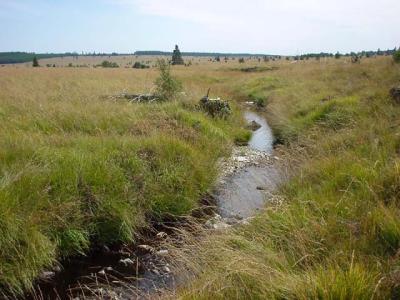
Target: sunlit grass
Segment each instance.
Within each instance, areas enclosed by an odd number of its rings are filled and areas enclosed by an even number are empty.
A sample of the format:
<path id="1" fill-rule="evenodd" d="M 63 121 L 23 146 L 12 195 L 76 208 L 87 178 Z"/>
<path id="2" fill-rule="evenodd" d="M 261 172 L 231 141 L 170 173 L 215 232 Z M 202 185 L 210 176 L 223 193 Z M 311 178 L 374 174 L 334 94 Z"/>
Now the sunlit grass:
<path id="1" fill-rule="evenodd" d="M 232 117 L 226 120 L 212 119 L 197 109 L 196 104 L 203 94 L 193 91 L 188 95 L 182 94 L 178 101 L 155 104 L 131 104 L 124 100 L 115 101 L 107 97 L 125 91 L 142 93 L 153 91 L 152 83 L 157 74 L 152 70 L 141 72 L 133 70 L 121 70 L 41 68 L 37 69 L 8 67 L 1 70 L 0 83 L 0 175 L 0 285 L 10 291 L 19 293 L 28 288 L 41 271 L 63 258 L 78 254 L 85 254 L 93 244 L 129 243 L 134 241 L 142 227 L 147 226 L 149 218 L 162 218 L 166 215 L 185 215 L 198 206 L 201 195 L 207 191 L 213 183 L 217 172 L 216 165 L 218 159 L 229 154 L 230 148 L 237 136 L 242 134 L 242 120 L 236 108 Z"/>
<path id="2" fill-rule="evenodd" d="M 279 141 L 283 144 L 294 175 L 278 192 L 285 200 L 281 207 L 269 207 L 248 225 L 225 234 L 207 238 L 184 252 L 192 258 L 186 262 L 198 275 L 181 294 L 181 298 L 192 299 L 370 299 L 395 298 L 399 296 L 398 265 L 400 214 L 399 199 L 400 175 L 399 171 L 400 107 L 391 101 L 388 92 L 392 86 L 398 84 L 400 69 L 389 58 L 364 60 L 360 65 L 346 64 L 342 60 L 330 62 L 326 64 L 313 62 L 284 66 L 273 74 L 252 76 L 243 81 L 242 85 L 234 87 L 239 99 L 252 94 L 269 99 L 266 113 Z M 271 76 L 283 84 L 270 89 Z M 193 252 L 199 258 L 195 261 Z"/>

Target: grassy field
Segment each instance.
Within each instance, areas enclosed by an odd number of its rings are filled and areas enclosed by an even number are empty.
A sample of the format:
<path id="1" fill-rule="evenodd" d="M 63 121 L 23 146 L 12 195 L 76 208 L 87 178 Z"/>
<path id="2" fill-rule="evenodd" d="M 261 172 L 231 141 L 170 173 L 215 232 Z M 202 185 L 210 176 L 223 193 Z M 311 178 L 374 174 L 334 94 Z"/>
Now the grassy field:
<path id="1" fill-rule="evenodd" d="M 325 63 L 313 61 L 282 66 L 275 72 L 245 76 L 232 87 L 239 99 L 247 97 L 266 99 L 267 105 L 266 114 L 294 171 L 292 179 L 280 189 L 279 194 L 285 201 L 281 207 L 268 207 L 247 226 L 236 229 L 232 232 L 209 237 L 180 254 L 197 276 L 191 284 L 180 292 L 181 298 L 190 299 L 398 299 L 400 292 L 400 108 L 389 97 L 389 88 L 400 84 L 400 67 L 389 58 L 364 59 L 361 64 L 346 63 L 342 60 L 331 60 Z"/>
<path id="2" fill-rule="evenodd" d="M 213 236 L 182 253 L 198 276 L 180 295 L 184 298 L 222 299 L 227 298 L 302 298 L 359 299 L 397 296 L 400 274 L 397 251 L 400 246 L 400 211 L 398 201 L 400 197 L 400 139 L 399 108 L 388 97 L 389 88 L 399 83 L 400 69 L 389 57 L 365 59 L 359 64 L 351 64 L 348 58 L 292 62 L 284 60 L 266 63 L 253 60 L 240 65 L 237 61 L 214 63 L 208 61 L 189 67 L 173 67 L 173 73 L 183 82 L 184 93 L 175 101 L 158 104 L 130 104 L 123 100 L 113 101 L 103 96 L 127 92 L 150 92 L 157 74 L 155 69 L 32 68 L 9 66 L 0 69 L 0 286 L 20 294 L 38 274 L 64 257 L 85 252 L 94 244 L 132 242 L 150 218 L 161 218 L 168 214 L 186 214 L 196 207 L 201 194 L 211 187 L 217 174 L 216 160 L 229 154 L 234 140 L 245 135 L 239 107 L 233 104 L 235 113 L 227 120 L 212 119 L 196 109 L 197 101 L 212 87 L 212 94 L 237 101 L 256 100 L 266 103 L 265 113 L 294 170 L 293 177 L 279 192 L 286 200 L 281 207 L 270 207 L 246 226 L 225 234 Z M 240 69 L 259 65 L 263 67 L 256 72 L 244 72 Z"/>
<path id="3" fill-rule="evenodd" d="M 216 174 L 216 160 L 222 156 L 228 155 L 234 139 L 246 135 L 238 109 L 228 120 L 212 119 L 196 108 L 197 101 L 206 93 L 210 80 L 214 81 L 212 72 L 204 78 L 196 72 L 177 67 L 176 73 L 182 80 L 187 93 L 182 95 L 175 101 L 156 104 L 132 104 L 124 100 L 113 101 L 104 96 L 126 92 L 150 92 L 153 88 L 153 82 L 158 74 L 156 70 L 43 68 L 17 68 L 10 66 L 0 70 L 0 204 L 0 286 L 4 289 L 19 293 L 30 286 L 34 278 L 43 270 L 64 257 L 87 252 L 92 245 L 131 242 L 137 237 L 138 230 L 146 226 L 149 218 L 162 218 L 168 214 L 184 215 L 197 207 L 202 194 L 211 186 Z M 213 84 L 217 93 L 219 84 Z"/>
<path id="4" fill-rule="evenodd" d="M 48 66 L 53 67 L 54 65 L 57 67 L 92 67 L 100 65 L 104 60 L 117 63 L 120 68 L 131 68 L 135 62 L 139 62 L 155 69 L 157 59 L 165 59 L 169 60 L 170 56 L 138 56 L 133 54 L 131 55 L 126 55 L 110 56 L 106 55 L 100 56 L 71 56 L 47 58 L 40 58 L 38 61 L 40 66 L 44 67 Z M 210 63 L 210 59 L 214 61 L 215 57 L 202 57 L 186 56 L 184 59 L 185 63 L 198 66 L 203 66 Z M 6 66 L 10 67 L 32 67 L 32 61 L 21 63 Z M 228 62 L 233 63 L 237 62 L 237 56 L 235 59 L 229 58 Z M 256 58 L 245 58 L 248 60 L 258 61 Z M 217 66 L 222 64 L 215 63 Z"/>

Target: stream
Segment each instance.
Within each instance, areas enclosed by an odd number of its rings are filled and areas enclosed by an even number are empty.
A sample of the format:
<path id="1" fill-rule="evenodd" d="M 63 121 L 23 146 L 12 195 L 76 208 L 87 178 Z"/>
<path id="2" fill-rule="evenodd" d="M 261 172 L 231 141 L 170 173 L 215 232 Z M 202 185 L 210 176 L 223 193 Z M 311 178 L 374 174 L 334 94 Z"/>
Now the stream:
<path id="1" fill-rule="evenodd" d="M 151 298 L 164 288 L 169 289 L 174 289 L 175 281 L 178 277 L 171 272 L 167 257 L 158 254 L 166 252 L 162 248 L 158 232 L 149 238 L 145 246 L 139 246 L 134 249 L 119 247 L 112 249 L 105 247 L 96 250 L 84 257 L 73 258 L 63 264 L 62 271 L 50 272 L 52 276 L 50 280 L 42 280 L 38 285 L 34 294 L 27 297 L 31 299 L 118 299 Z M 245 111 L 244 116 L 248 123 L 255 121 L 258 125 L 246 147 L 235 147 L 232 156 L 223 168 L 230 169 L 221 176 L 213 196 L 217 205 L 217 221 L 212 219 L 205 224 L 207 228 L 216 229 L 225 228 L 239 223 L 254 215 L 259 210 L 263 208 L 282 178 L 272 156 L 273 152 L 273 134 L 265 118 L 252 111 Z M 215 226 L 218 221 L 223 227 Z M 236 220 L 232 224 L 231 220 Z M 207 226 L 208 222 L 212 226 Z"/>
<path id="2" fill-rule="evenodd" d="M 241 160 L 246 162 L 244 166 L 230 176 L 223 180 L 217 190 L 216 195 L 219 214 L 224 218 L 230 218 L 243 219 L 248 218 L 255 214 L 258 210 L 264 207 L 268 197 L 280 182 L 281 178 L 278 169 L 272 162 L 273 144 L 274 140 L 272 132 L 265 118 L 254 112 L 250 111 L 246 111 L 244 117 L 248 123 L 255 121 L 260 127 L 254 131 L 248 145 L 248 147 L 255 158 L 250 158 L 248 152 L 243 156 L 236 157 L 237 160 Z"/>
<path id="3" fill-rule="evenodd" d="M 248 144 L 250 148 L 252 148 L 259 151 L 263 151 L 269 153 L 267 154 L 272 154 L 273 150 L 274 137 L 272 131 L 267 122 L 265 118 L 256 113 L 252 111 L 245 111 L 244 116 L 247 122 L 250 123 L 253 121 L 257 122 L 261 127 L 253 132 L 252 136 Z"/>

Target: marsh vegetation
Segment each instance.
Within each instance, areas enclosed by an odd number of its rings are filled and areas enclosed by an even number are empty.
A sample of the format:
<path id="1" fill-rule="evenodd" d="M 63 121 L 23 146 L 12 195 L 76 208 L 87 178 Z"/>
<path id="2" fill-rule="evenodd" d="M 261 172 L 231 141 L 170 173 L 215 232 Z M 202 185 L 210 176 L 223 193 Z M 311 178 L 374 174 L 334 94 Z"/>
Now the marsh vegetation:
<path id="1" fill-rule="evenodd" d="M 175 83 L 167 82 L 174 94 L 164 94 L 166 101 L 154 103 L 130 103 L 126 101 L 112 101 L 105 96 L 124 92 L 137 93 L 158 91 L 154 83 L 159 75 L 157 69 L 111 68 L 32 68 L 8 66 L 0 69 L 0 154 L 1 166 L 0 195 L 0 287 L 9 294 L 20 295 L 30 288 L 41 273 L 71 256 L 86 254 L 93 245 L 133 244 L 152 220 L 160 220 L 171 215 L 186 215 L 199 206 L 201 196 L 213 187 L 218 174 L 217 163 L 220 158 L 229 156 L 234 143 L 247 142 L 250 136 L 243 119 L 241 102 L 260 101 L 259 113 L 266 117 L 273 130 L 280 153 L 289 164 L 291 177 L 276 193 L 284 200 L 279 206 L 269 205 L 247 225 L 190 241 L 176 253 L 194 277 L 177 292 L 185 299 L 267 298 L 276 299 L 320 298 L 337 299 L 396 298 L 399 294 L 398 252 L 400 245 L 400 157 L 399 105 L 390 98 L 389 90 L 399 84 L 400 66 L 388 56 L 367 58 L 356 64 L 348 57 L 305 60 L 294 63 L 285 59 L 263 62 L 256 60 L 231 60 L 227 63 L 215 63 L 203 60 L 189 67 L 173 66 L 170 71 L 182 84 L 182 93 Z M 225 118 L 214 118 L 199 109 L 198 102 L 211 86 L 213 94 L 229 100 L 232 113 Z M 48 64 L 59 63 L 50 58 Z M 242 71 L 244 66 L 254 71 Z"/>

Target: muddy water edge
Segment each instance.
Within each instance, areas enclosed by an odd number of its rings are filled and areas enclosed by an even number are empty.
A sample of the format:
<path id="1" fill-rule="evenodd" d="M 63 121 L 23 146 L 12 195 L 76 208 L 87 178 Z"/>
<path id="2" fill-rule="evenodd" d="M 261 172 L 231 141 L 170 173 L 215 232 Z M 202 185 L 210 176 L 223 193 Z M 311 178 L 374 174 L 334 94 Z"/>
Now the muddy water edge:
<path id="1" fill-rule="evenodd" d="M 154 224 L 153 229 L 145 234 L 146 238 L 138 242 L 137 246 L 96 247 L 86 256 L 72 258 L 64 262 L 58 267 L 43 273 L 40 280 L 37 284 L 34 293 L 25 297 L 29 299 L 117 299 L 154 298 L 164 289 L 173 290 L 179 280 L 178 276 L 174 275 L 168 260 L 168 250 L 165 241 L 169 234 L 177 234 L 168 229 L 183 223 L 177 219 L 166 222 Z M 215 207 L 204 226 L 211 230 L 218 230 L 245 223 L 259 210 L 263 208 L 268 201 L 273 201 L 273 192 L 281 182 L 283 177 L 277 164 L 278 157 L 273 156 L 273 146 L 274 140 L 272 132 L 265 118 L 256 112 L 248 110 L 243 114 L 253 132 L 252 136 L 247 146 L 235 147 L 230 158 L 221 161 L 220 166 L 221 174 L 211 198 Z"/>

